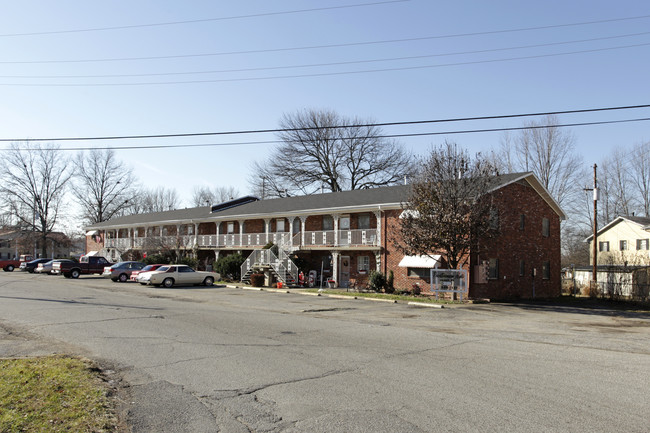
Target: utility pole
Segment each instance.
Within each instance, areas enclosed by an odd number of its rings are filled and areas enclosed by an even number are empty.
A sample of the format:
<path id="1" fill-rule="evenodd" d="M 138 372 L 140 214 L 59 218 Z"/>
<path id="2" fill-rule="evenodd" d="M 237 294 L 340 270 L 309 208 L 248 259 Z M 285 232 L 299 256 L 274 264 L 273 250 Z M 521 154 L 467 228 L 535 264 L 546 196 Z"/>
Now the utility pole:
<path id="1" fill-rule="evenodd" d="M 594 184 L 593 188 L 585 188 L 585 191 L 593 191 L 593 254 L 592 274 L 591 287 L 595 290 L 597 283 L 597 269 L 598 247 L 598 243 L 597 234 L 598 230 L 597 213 L 597 203 L 599 196 L 599 192 L 597 186 L 597 164 L 594 164 L 593 171 L 594 169 Z"/>
<path id="2" fill-rule="evenodd" d="M 592 286 L 595 291 L 597 284 L 597 255 L 598 251 L 597 236 L 598 227 L 597 216 L 597 203 L 598 199 L 597 176 L 597 166 L 598 165 L 594 164 L 594 175 L 593 198 L 593 206 L 594 212 L 593 219 L 594 217 L 593 232 L 594 241 L 593 248 L 593 258 L 592 281 Z"/>

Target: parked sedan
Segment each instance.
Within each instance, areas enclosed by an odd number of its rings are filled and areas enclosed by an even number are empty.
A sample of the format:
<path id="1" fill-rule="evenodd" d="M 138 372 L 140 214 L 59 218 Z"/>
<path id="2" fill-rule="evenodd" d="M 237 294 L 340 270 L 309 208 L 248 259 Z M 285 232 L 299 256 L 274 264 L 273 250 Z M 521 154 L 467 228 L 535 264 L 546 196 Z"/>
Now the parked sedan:
<path id="1" fill-rule="evenodd" d="M 55 260 L 51 260 L 44 263 L 39 263 L 34 271 L 36 273 L 46 274 L 50 274 L 52 273 L 53 265 L 54 262 L 74 262 L 74 260 L 66 259 L 53 259 Z"/>
<path id="2" fill-rule="evenodd" d="M 105 278 L 109 278 L 115 282 L 124 282 L 128 281 L 130 276 L 132 272 L 141 270 L 147 265 L 141 262 L 133 261 L 125 261 L 123 262 L 119 262 L 110 266 L 105 267 L 102 276 Z"/>
<path id="3" fill-rule="evenodd" d="M 162 286 L 169 288 L 175 285 L 197 285 L 202 284 L 210 287 L 215 281 L 220 279 L 220 274 L 213 272 L 196 271 L 187 265 L 165 265 L 152 272 L 150 275 L 148 284 L 156 286 Z"/>
<path id="4" fill-rule="evenodd" d="M 143 275 L 156 270 L 162 266 L 165 266 L 165 264 L 151 264 L 146 266 L 140 270 L 134 270 L 131 274 L 130 279 L 131 281 L 140 282 L 142 284 L 146 284 L 146 282 L 141 282 L 140 280 L 146 276 Z M 148 282 L 148 278 L 147 276 L 147 280 Z M 140 279 L 139 278 L 141 275 Z"/>
<path id="5" fill-rule="evenodd" d="M 37 267 L 40 263 L 44 263 L 54 260 L 51 258 L 41 258 L 26 262 L 22 262 L 19 267 L 20 271 L 26 271 L 30 273 L 34 273 Z"/>

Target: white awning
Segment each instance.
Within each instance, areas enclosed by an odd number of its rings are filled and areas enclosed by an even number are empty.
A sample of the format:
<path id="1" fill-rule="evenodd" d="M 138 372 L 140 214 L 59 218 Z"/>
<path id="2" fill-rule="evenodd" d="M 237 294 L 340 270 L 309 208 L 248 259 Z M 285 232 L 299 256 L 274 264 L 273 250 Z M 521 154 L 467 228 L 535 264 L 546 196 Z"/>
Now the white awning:
<path id="1" fill-rule="evenodd" d="M 98 254 L 98 251 L 92 251 L 88 252 L 85 256 L 94 256 Z"/>
<path id="2" fill-rule="evenodd" d="M 93 236 L 99 233 L 99 231 L 97 230 L 92 230 L 87 232 L 86 231 L 86 236 Z"/>
<path id="3" fill-rule="evenodd" d="M 400 262 L 398 266 L 400 267 L 421 268 L 435 268 L 440 261 L 441 255 L 426 256 L 422 255 L 414 255 L 412 256 L 405 256 Z"/>

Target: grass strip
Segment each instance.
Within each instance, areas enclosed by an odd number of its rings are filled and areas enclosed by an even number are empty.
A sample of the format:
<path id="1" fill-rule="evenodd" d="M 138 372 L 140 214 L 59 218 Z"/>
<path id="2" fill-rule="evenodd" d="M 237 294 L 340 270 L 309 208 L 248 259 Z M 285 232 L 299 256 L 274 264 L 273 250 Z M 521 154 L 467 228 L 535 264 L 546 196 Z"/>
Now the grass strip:
<path id="1" fill-rule="evenodd" d="M 344 290 L 325 290 L 320 293 L 362 298 L 371 298 L 387 300 L 394 300 L 400 302 L 416 302 L 442 304 L 461 304 L 461 301 L 441 300 L 443 299 L 437 300 L 433 297 L 417 296 L 367 292 L 348 292 Z M 303 291 L 310 293 L 318 292 L 319 289 L 306 289 Z"/>
<path id="2" fill-rule="evenodd" d="M 82 359 L 59 356 L 49 356 L 23 359 L 0 359 L 0 432 L 112 432 L 116 430 L 116 420 L 113 414 L 107 394 L 107 388 L 90 362 Z"/>

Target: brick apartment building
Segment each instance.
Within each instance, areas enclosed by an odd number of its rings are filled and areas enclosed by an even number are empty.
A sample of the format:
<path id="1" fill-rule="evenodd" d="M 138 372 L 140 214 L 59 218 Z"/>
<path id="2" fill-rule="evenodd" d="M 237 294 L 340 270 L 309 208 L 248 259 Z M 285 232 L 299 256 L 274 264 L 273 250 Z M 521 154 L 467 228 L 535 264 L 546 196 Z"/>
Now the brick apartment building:
<path id="1" fill-rule="evenodd" d="M 298 279 L 297 273 L 315 271 L 338 286 L 345 287 L 352 281 L 365 281 L 371 271 L 393 272 L 395 288 L 404 290 L 418 284 L 424 292 L 430 290 L 429 269 L 446 267 L 441 257 L 406 256 L 395 247 L 403 204 L 407 197 L 409 185 L 265 200 L 247 197 L 211 207 L 203 207 L 121 217 L 87 227 L 86 252 L 95 251 L 115 260 L 125 257 L 137 258 L 164 249 L 171 249 L 195 256 L 204 267 L 222 256 L 238 252 L 253 257 L 247 263 L 261 260 L 260 250 L 271 241 L 278 246 L 278 254 L 270 260 L 284 271 L 278 271 L 278 278 Z M 495 176 L 491 193 L 499 209 L 500 235 L 483 244 L 482 254 L 472 253 L 467 267 L 469 278 L 469 296 L 507 299 L 557 296 L 560 292 L 560 220 L 566 216 L 532 172 Z M 294 262 L 301 263 L 301 269 L 296 268 Z"/>

